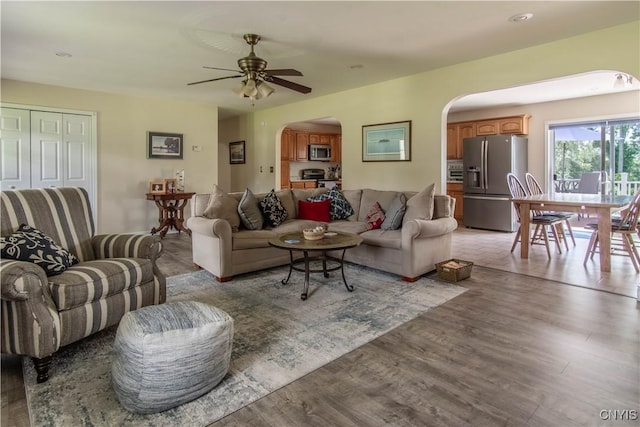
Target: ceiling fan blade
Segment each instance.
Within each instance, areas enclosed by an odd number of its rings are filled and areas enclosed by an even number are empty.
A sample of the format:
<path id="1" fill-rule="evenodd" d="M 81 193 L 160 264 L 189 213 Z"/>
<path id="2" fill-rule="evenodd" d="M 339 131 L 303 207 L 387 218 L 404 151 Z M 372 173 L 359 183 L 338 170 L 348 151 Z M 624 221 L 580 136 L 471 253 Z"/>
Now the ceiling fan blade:
<path id="1" fill-rule="evenodd" d="M 278 76 L 276 75 L 285 76 L 304 76 L 301 72 L 294 69 L 268 69 L 263 71 L 265 74 L 271 76 Z"/>
<path id="2" fill-rule="evenodd" d="M 269 76 L 268 81 L 273 83 L 290 89 L 298 92 L 306 94 L 311 92 L 313 90 L 309 87 L 305 86 L 289 81 L 273 76 Z"/>
<path id="3" fill-rule="evenodd" d="M 210 69 L 226 71 L 235 72 L 240 72 L 236 69 L 232 69 L 220 68 L 207 66 L 203 66 L 203 68 Z"/>
<path id="4" fill-rule="evenodd" d="M 243 77 L 243 75 L 236 75 L 234 76 L 230 76 L 218 78 L 211 79 L 200 81 L 188 83 L 187 85 L 192 85 L 210 82 L 220 80 L 226 79 Z"/>

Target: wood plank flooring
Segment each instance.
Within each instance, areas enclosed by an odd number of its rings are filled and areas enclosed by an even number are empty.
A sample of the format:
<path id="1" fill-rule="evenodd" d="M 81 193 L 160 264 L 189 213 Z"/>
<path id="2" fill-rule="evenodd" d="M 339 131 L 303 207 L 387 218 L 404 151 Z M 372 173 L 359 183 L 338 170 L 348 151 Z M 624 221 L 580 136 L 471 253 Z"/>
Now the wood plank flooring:
<path id="1" fill-rule="evenodd" d="M 614 257 L 612 273 L 600 273 L 596 266 L 582 267 L 583 248 L 578 247 L 549 261 L 535 253 L 526 261 L 509 252 L 513 235 L 462 229 L 454 235 L 454 256 L 476 262 L 471 278 L 459 283 L 469 291 L 310 374 L 217 422 L 212 426 L 411 426 L 422 425 L 465 426 L 541 426 L 638 425 L 640 394 L 640 305 L 633 297 L 639 276 L 628 271 L 627 259 Z M 29 426 L 18 357 L 2 355 L 2 426 Z M 159 265 L 168 276 L 192 271 L 189 236 L 169 235 L 163 241 L 166 249 Z M 619 411 L 630 410 L 624 420 L 602 419 L 601 410 Z M 522 268 L 530 275 L 515 276 L 507 271 Z M 556 279 L 570 278 L 577 287 L 560 283 Z"/>

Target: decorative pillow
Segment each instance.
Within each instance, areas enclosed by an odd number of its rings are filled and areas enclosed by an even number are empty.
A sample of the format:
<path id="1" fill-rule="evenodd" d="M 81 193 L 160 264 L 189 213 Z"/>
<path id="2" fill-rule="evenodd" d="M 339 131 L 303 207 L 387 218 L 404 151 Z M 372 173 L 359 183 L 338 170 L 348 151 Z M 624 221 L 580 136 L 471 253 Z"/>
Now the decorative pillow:
<path id="1" fill-rule="evenodd" d="M 264 198 L 260 203 L 261 209 L 266 221 L 268 225 L 275 227 L 281 224 L 287 217 L 287 213 L 285 209 L 273 188 Z"/>
<path id="2" fill-rule="evenodd" d="M 325 222 L 330 222 L 331 219 L 330 214 L 330 210 L 331 200 L 327 199 L 326 200 L 311 202 L 300 200 L 298 202 L 298 219 L 304 219 Z"/>
<path id="3" fill-rule="evenodd" d="M 434 204 L 435 184 L 431 184 L 424 189 L 407 200 L 407 208 L 403 220 L 403 224 L 410 220 L 416 219 L 431 220 L 433 215 Z"/>
<path id="4" fill-rule="evenodd" d="M 78 258 L 74 255 L 54 242 L 53 239 L 46 235 L 41 231 L 24 224 L 21 224 L 17 231 L 12 234 L 12 235 L 0 238 L 0 247 L 1 257 L 11 259 L 30 262 L 34 263 L 43 268 L 48 276 L 60 274 L 73 265 L 79 262 Z"/>
<path id="5" fill-rule="evenodd" d="M 313 197 L 306 199 L 310 201 L 314 201 L 331 200 L 330 211 L 331 220 L 338 220 L 347 218 L 354 214 L 354 210 L 342 193 L 338 188 L 333 187 L 329 192 Z"/>
<path id="6" fill-rule="evenodd" d="M 367 224 L 368 222 L 367 228 L 368 230 L 379 229 L 385 218 L 384 212 L 377 201 L 368 213 L 367 218 Z"/>
<path id="7" fill-rule="evenodd" d="M 238 213 L 243 224 L 248 230 L 258 230 L 262 229 L 264 221 L 258 200 L 248 187 L 244 193 L 238 205 Z"/>
<path id="8" fill-rule="evenodd" d="M 223 219 L 228 221 L 233 231 L 239 231 L 240 219 L 238 212 L 238 202 L 236 199 L 225 192 L 215 184 L 210 198 L 209 203 L 202 216 L 212 219 Z"/>
<path id="9" fill-rule="evenodd" d="M 406 204 L 407 200 L 405 195 L 402 193 L 398 193 L 398 194 L 391 203 L 386 213 L 385 219 L 381 225 L 381 230 L 395 230 L 399 229 L 402 225 L 403 219 L 406 209 Z"/>

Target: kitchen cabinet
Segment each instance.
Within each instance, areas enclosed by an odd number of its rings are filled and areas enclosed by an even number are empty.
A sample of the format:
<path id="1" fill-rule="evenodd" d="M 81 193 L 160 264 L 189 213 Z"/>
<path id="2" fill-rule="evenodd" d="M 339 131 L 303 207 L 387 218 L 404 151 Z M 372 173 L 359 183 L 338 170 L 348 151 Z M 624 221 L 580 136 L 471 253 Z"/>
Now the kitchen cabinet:
<path id="1" fill-rule="evenodd" d="M 452 123 L 447 125 L 447 159 L 463 159 L 463 139 L 476 136 L 476 124 L 473 122 L 462 122 L 460 123 Z"/>
<path id="2" fill-rule="evenodd" d="M 456 200 L 454 214 L 454 218 L 461 224 L 463 220 L 463 183 L 456 183 L 448 182 L 447 185 L 447 194 L 452 197 Z"/>
<path id="3" fill-rule="evenodd" d="M 280 185 L 281 189 L 285 189 L 290 188 L 290 181 L 289 183 L 290 175 L 290 162 L 287 160 L 282 160 L 281 162 L 280 175 Z"/>
<path id="4" fill-rule="evenodd" d="M 292 130 L 288 129 L 284 129 L 281 136 L 281 160 L 295 161 L 295 145 L 294 134 Z"/>
<path id="5" fill-rule="evenodd" d="M 499 119 L 492 119 L 488 120 L 476 121 L 476 136 L 497 135 L 499 132 Z"/>
<path id="6" fill-rule="evenodd" d="M 529 118 L 532 116 L 526 115 L 522 115 L 524 116 L 519 116 L 503 118 L 499 119 L 499 134 L 520 134 L 524 135 L 528 134 L 529 130 Z"/>
<path id="7" fill-rule="evenodd" d="M 309 134 L 309 144 L 319 144 L 320 142 L 320 135 L 318 134 Z"/>
<path id="8" fill-rule="evenodd" d="M 341 149 L 342 151 L 341 135 L 337 134 L 329 135 L 329 143 L 331 146 L 331 161 L 337 163 L 341 163 Z"/>
<path id="9" fill-rule="evenodd" d="M 470 137 L 503 134 L 510 134 L 527 135 L 529 131 L 529 123 L 530 115 L 521 115 L 517 116 L 501 117 L 475 121 L 447 123 L 447 159 L 463 159 L 463 140 Z"/>
<path id="10" fill-rule="evenodd" d="M 330 145 L 331 143 L 332 134 L 320 134 L 319 137 L 319 143 L 325 145 Z"/>
<path id="11" fill-rule="evenodd" d="M 524 135 L 528 134 L 530 115 L 522 115 L 518 116 L 506 117 L 476 121 L 476 135 L 479 136 L 503 134 L 515 134 Z"/>
<path id="12" fill-rule="evenodd" d="M 298 189 L 316 188 L 317 186 L 316 181 L 314 180 L 309 180 L 305 181 L 291 181 L 291 188 Z"/>
<path id="13" fill-rule="evenodd" d="M 308 160 L 309 133 L 305 132 L 296 132 L 295 137 L 295 161 L 304 161 Z"/>

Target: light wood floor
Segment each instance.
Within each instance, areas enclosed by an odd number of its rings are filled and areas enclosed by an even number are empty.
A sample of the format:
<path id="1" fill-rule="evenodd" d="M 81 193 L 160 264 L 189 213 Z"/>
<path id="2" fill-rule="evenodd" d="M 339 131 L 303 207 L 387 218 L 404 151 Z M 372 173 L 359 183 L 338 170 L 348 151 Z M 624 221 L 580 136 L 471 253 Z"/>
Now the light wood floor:
<path id="1" fill-rule="evenodd" d="M 587 239 L 577 239 L 577 246 L 548 260 L 544 247 L 534 247 L 529 260 L 520 260 L 518 251 L 510 253 L 513 234 L 459 228 L 454 235 L 453 256 L 475 262 L 471 278 L 459 283 L 469 291 L 310 374 L 217 422 L 213 426 L 400 426 L 433 425 L 511 426 L 638 425 L 629 416 L 640 410 L 640 304 L 633 298 L 639 278 L 627 258 L 613 257 L 612 273 L 601 273 L 596 260 L 584 267 L 582 263 Z M 18 357 L 2 355 L 2 426 L 30 426 Z M 189 236 L 168 235 L 164 240 L 165 251 L 159 266 L 168 276 L 192 270 Z M 602 419 L 617 410 L 627 416 L 627 420 Z M 515 277 L 507 271 L 525 273 Z"/>

